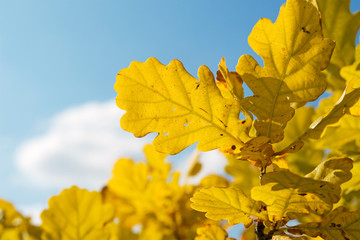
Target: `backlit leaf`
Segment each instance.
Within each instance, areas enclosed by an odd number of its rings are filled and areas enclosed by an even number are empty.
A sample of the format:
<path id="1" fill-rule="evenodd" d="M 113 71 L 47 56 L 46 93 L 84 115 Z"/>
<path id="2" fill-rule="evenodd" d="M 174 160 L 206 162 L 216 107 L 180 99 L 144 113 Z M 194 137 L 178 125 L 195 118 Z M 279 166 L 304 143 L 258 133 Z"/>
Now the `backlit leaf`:
<path id="1" fill-rule="evenodd" d="M 313 179 L 325 181 L 340 185 L 345 182 L 349 181 L 350 180 L 352 176 L 351 172 L 350 172 L 353 166 L 353 162 L 350 158 L 344 157 L 334 157 L 322 162 L 310 173 L 305 176 Z"/>
<path id="2" fill-rule="evenodd" d="M 122 128 L 133 133 L 137 137 L 142 137 L 151 132 L 159 133 L 153 143 L 158 151 L 175 154 L 199 140 L 198 149 L 202 151 L 206 151 L 218 148 L 232 152 L 242 146 L 242 141 L 239 137 L 246 128 L 239 119 L 240 107 L 239 102 L 233 99 L 224 98 L 215 83 L 214 76 L 206 66 L 199 67 L 199 82 L 187 72 L 180 61 L 174 59 L 167 67 L 154 58 L 150 58 L 145 63 L 132 62 L 129 67 L 121 70 L 117 76 L 117 81 L 114 87 L 118 94 L 116 102 L 119 107 L 127 111 L 121 120 Z"/>
<path id="3" fill-rule="evenodd" d="M 266 166 L 271 164 L 271 157 L 273 156 L 274 152 L 274 151 L 271 144 L 269 143 L 270 139 L 264 136 L 258 136 L 260 137 L 256 137 L 245 143 L 245 146 L 240 149 L 241 151 L 240 153 L 236 155 L 238 159 L 245 160 L 247 160 L 255 166 L 262 168 Z"/>
<path id="4" fill-rule="evenodd" d="M 360 88 L 360 60 L 358 60 L 351 65 L 349 66 L 343 67 L 340 72 L 341 75 L 351 87 L 355 90 L 358 88 Z M 354 105 L 349 107 L 349 112 L 351 115 L 359 117 L 360 115 L 360 101 L 357 101 Z"/>
<path id="5" fill-rule="evenodd" d="M 250 216 L 258 217 L 261 219 L 266 219 L 266 213 L 260 211 L 261 207 L 260 203 L 253 200 L 247 197 L 240 189 L 232 188 L 224 188 L 212 187 L 214 188 L 202 189 L 195 193 L 193 197 L 189 200 L 192 202 L 191 207 L 197 211 L 206 212 L 205 216 L 209 218 L 216 221 L 223 220 L 228 220 L 231 225 L 242 223 L 247 227 L 250 226 L 253 220 Z"/>
<path id="6" fill-rule="evenodd" d="M 281 9 L 277 20 L 274 24 L 268 19 L 263 18 L 257 23 L 249 37 L 249 43 L 253 50 L 261 56 L 264 61 L 264 67 L 260 66 L 255 59 L 248 55 L 242 56 L 239 60 L 236 70 L 255 95 L 243 99 L 244 108 L 250 111 L 258 118 L 255 123 L 255 127 L 259 135 L 270 137 L 272 142 L 279 142 L 283 137 L 283 129 L 294 114 L 294 110 L 289 104 L 293 102 L 302 103 L 315 100 L 325 91 L 326 81 L 320 75 L 320 71 L 327 67 L 335 44 L 332 40 L 323 38 L 319 18 L 319 13 L 312 3 L 304 0 L 289 0 Z"/>
<path id="7" fill-rule="evenodd" d="M 311 171 L 320 163 L 323 158 L 324 153 L 322 149 L 316 149 L 316 142 L 310 141 L 304 142 L 303 140 L 299 140 L 299 136 L 303 135 L 306 131 L 311 123 L 312 122 L 312 118 L 315 112 L 313 107 L 303 106 L 305 107 L 298 108 L 293 118 L 288 122 L 284 137 L 284 140 L 274 145 L 275 149 L 279 152 L 274 153 L 277 155 L 284 155 L 283 157 L 285 158 L 291 171 L 298 174 L 303 175 Z"/>
<path id="8" fill-rule="evenodd" d="M 360 239 L 360 211 L 349 212 L 343 207 L 338 207 L 329 214 L 323 218 L 322 222 L 313 222 L 301 224 L 287 229 L 290 233 L 297 234 L 305 234 L 314 237 L 320 236 L 324 239 L 329 240 L 356 240 Z"/>
<path id="9" fill-rule="evenodd" d="M 314 122 L 310 126 L 308 130 L 301 138 L 304 139 L 308 138 L 319 139 L 323 134 L 325 130 L 329 125 L 337 123 L 345 114 L 350 113 L 349 110 L 352 106 L 358 102 L 360 95 L 360 88 L 353 89 L 350 84 L 344 91 L 343 95 L 341 97 L 331 110 L 324 116 L 320 117 Z"/>
<path id="10" fill-rule="evenodd" d="M 239 101 L 244 98 L 244 92 L 243 85 L 242 87 L 243 82 L 240 76 L 237 72 L 229 72 L 228 68 L 226 67 L 225 60 L 226 59 L 222 58 L 219 65 L 219 71 L 218 69 L 216 80 L 217 80 L 217 84 L 219 88 L 223 94 L 224 97 L 230 98 L 234 98 Z"/>
<path id="11" fill-rule="evenodd" d="M 332 90 L 342 90 L 345 86 L 345 82 L 339 74 L 342 67 L 352 64 L 354 60 L 355 44 L 356 35 L 360 26 L 360 11 L 353 14 L 350 11 L 350 0 L 317 0 L 322 17 L 323 29 L 324 36 L 336 41 L 336 46 L 332 56 L 328 70 L 331 74 L 327 74 L 329 86 Z"/>
<path id="12" fill-rule="evenodd" d="M 296 141 L 308 128 L 309 126 L 312 122 L 312 117 L 314 114 L 314 109 L 315 108 L 306 106 L 300 108 L 296 110 L 294 117 L 287 123 L 287 128 L 285 132 L 284 138 L 281 142 L 274 144 L 275 150 L 279 151 L 284 149 L 292 143 Z M 278 154 L 283 154 L 287 152 L 293 152 L 289 149 Z M 295 147 L 293 147 L 294 153 L 295 151 Z"/>
<path id="13" fill-rule="evenodd" d="M 105 228 L 107 223 L 108 223 L 113 219 L 114 211 L 113 206 L 109 204 L 103 204 L 100 192 L 90 192 L 84 189 L 80 189 L 74 186 L 64 190 L 57 196 L 52 197 L 49 201 L 49 209 L 43 211 L 41 215 L 42 223 L 42 227 L 44 231 L 42 238 L 52 240 L 96 240 L 109 239 L 109 234 Z"/>
<path id="14" fill-rule="evenodd" d="M 310 178 L 302 177 L 287 171 L 280 171 L 278 172 L 270 172 L 263 175 L 261 182 L 262 186 L 257 186 L 252 189 L 251 194 L 252 199 L 263 202 L 268 205 L 267 208 L 270 220 L 277 221 L 288 218 L 287 220 L 296 218 L 297 216 L 314 212 L 318 214 L 322 214 L 331 210 L 332 204 L 339 201 L 340 197 L 340 187 L 329 182 L 316 180 Z"/>

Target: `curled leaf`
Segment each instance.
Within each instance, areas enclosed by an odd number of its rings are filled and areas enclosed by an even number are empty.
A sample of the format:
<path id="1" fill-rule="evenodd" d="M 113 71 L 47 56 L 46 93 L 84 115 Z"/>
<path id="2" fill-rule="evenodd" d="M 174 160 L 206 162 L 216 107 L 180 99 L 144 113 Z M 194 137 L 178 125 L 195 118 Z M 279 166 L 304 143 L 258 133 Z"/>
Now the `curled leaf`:
<path id="1" fill-rule="evenodd" d="M 340 185 L 345 182 L 349 181 L 352 177 L 351 170 L 353 166 L 353 162 L 350 158 L 344 157 L 335 157 L 327 160 L 321 163 L 310 173 L 305 176 L 316 180 L 321 180 L 333 183 L 334 184 Z"/>

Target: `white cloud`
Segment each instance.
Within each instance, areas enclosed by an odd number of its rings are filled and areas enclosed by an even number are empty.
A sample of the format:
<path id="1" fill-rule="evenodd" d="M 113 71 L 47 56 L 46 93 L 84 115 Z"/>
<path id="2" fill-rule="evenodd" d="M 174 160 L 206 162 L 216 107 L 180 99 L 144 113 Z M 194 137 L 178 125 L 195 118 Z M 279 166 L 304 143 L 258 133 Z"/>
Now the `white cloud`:
<path id="1" fill-rule="evenodd" d="M 120 128 L 119 121 L 123 113 L 120 109 L 116 107 L 114 101 L 103 103 L 90 103 L 70 108 L 54 116 L 46 133 L 41 136 L 28 140 L 19 147 L 16 152 L 16 164 L 21 174 L 39 186 L 62 188 L 68 187 L 74 185 L 90 189 L 98 189 L 105 184 L 111 175 L 111 170 L 115 161 L 120 157 L 129 157 L 142 158 L 142 151 L 145 140 L 136 138 L 130 133 L 125 132 Z"/>
<path id="2" fill-rule="evenodd" d="M 136 160 L 144 159 L 143 148 L 144 144 L 151 142 L 154 135 L 139 139 L 121 129 L 119 121 L 124 112 L 115 105 L 114 101 L 102 103 L 89 103 L 67 109 L 54 116 L 50 121 L 49 127 L 43 135 L 30 139 L 19 146 L 16 151 L 15 158 L 18 172 L 14 177 L 15 185 L 27 188 L 34 194 L 56 192 L 74 185 L 91 190 L 100 190 L 106 183 L 111 176 L 111 171 L 116 160 L 120 157 L 130 157 Z M 223 174 L 226 161 L 223 155 L 215 151 L 200 154 L 200 160 L 203 165 L 202 171 L 196 177 L 189 179 L 191 183 L 199 182 L 201 178 L 212 173 Z M 34 200 L 30 202 L 21 200 L 20 208 L 24 214 L 33 218 L 34 223 L 40 223 L 40 211 L 46 208 L 45 199 Z M 180 154 L 168 157 L 173 164 L 173 168 L 187 173 L 188 167 L 187 160 L 190 156 L 194 145 Z"/>

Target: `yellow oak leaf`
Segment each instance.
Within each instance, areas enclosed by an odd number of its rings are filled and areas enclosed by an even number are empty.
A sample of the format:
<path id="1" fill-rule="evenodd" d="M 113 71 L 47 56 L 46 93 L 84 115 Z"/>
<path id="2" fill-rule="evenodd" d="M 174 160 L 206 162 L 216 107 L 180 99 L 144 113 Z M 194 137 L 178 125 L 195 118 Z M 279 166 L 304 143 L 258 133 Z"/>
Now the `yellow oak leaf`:
<path id="1" fill-rule="evenodd" d="M 198 228 L 197 229 L 197 235 L 195 238 L 195 240 L 226 240 L 228 235 L 226 231 L 218 225 L 212 224 L 205 224 Z"/>
<path id="2" fill-rule="evenodd" d="M 263 175 L 261 181 L 262 186 L 255 186 L 251 191 L 251 198 L 258 201 L 263 201 L 267 206 L 270 221 L 276 221 L 294 219 L 299 216 L 313 212 L 321 215 L 331 210 L 332 204 L 339 201 L 340 197 L 340 187 L 329 182 L 303 177 L 287 171 L 281 171 L 277 172 L 270 172 Z"/>
<path id="3" fill-rule="evenodd" d="M 350 0 L 317 0 L 318 5 L 322 16 L 323 30 L 324 36 L 336 41 L 336 46 L 331 59 L 330 64 L 327 70 L 330 74 L 327 74 L 329 88 L 333 90 L 342 90 L 345 86 L 345 82 L 340 75 L 340 69 L 345 66 L 352 64 L 354 60 L 355 44 L 356 35 L 360 26 L 360 13 L 359 11 L 354 14 L 350 13 Z"/>
<path id="4" fill-rule="evenodd" d="M 356 61 L 351 65 L 342 68 L 340 72 L 341 76 L 344 78 L 351 88 L 350 91 L 354 91 L 359 88 L 360 88 L 360 60 Z M 354 105 L 349 107 L 349 112 L 351 115 L 359 117 L 360 115 L 360 101 L 357 101 Z"/>
<path id="5" fill-rule="evenodd" d="M 53 196 L 49 201 L 49 208 L 43 211 L 41 215 L 42 223 L 41 227 L 45 230 L 41 239 L 62 240 L 106 240 L 110 238 L 110 233 L 106 228 L 106 224 L 112 221 L 114 214 L 114 207 L 110 204 L 104 204 L 100 193 L 93 191 L 93 192 L 73 186 L 73 187 L 64 190 L 57 196 Z"/>
<path id="6" fill-rule="evenodd" d="M 320 164 L 323 159 L 324 155 L 324 153 L 323 149 L 321 149 L 317 148 L 317 143 L 312 140 L 305 142 L 304 146 L 298 151 L 294 153 L 291 153 L 285 156 L 285 158 L 291 171 L 297 174 L 304 175 L 308 173 L 314 169 L 318 164 Z"/>
<path id="7" fill-rule="evenodd" d="M 324 115 L 320 117 L 312 123 L 307 131 L 299 138 L 304 139 L 309 138 L 318 139 L 322 137 L 326 129 L 329 125 L 336 124 L 345 114 L 350 113 L 351 107 L 355 105 L 359 101 L 360 95 L 360 88 L 353 88 L 350 83 L 343 93 L 341 97 L 331 110 Z"/>
<path id="8" fill-rule="evenodd" d="M 320 163 L 313 171 L 306 175 L 306 177 L 311 178 L 316 180 L 320 180 L 330 182 L 334 184 L 340 185 L 348 181 L 352 178 L 351 170 L 353 167 L 353 162 L 350 158 L 346 157 L 334 157 Z"/>
<path id="9" fill-rule="evenodd" d="M 320 71 L 327 67 L 335 44 L 332 40 L 323 38 L 321 28 L 319 12 L 313 4 L 305 0 L 288 0 L 286 4 L 282 6 L 277 20 L 274 24 L 268 19 L 263 18 L 254 27 L 248 39 L 250 45 L 255 52 L 261 56 L 264 61 L 264 67 L 260 66 L 253 57 L 246 55 L 240 57 L 236 70 L 255 95 L 243 99 L 243 107 L 251 112 L 258 118 L 255 122 L 255 126 L 258 135 L 270 137 L 272 143 L 279 142 L 283 137 L 283 129 L 294 114 L 294 110 L 290 104 L 294 102 L 304 104 L 304 102 L 312 101 L 318 98 L 326 89 L 326 80 L 320 76 Z"/>
<path id="10" fill-rule="evenodd" d="M 120 197 L 137 199 L 143 194 L 147 186 L 148 178 L 150 170 L 148 166 L 144 163 L 140 162 L 135 164 L 132 159 L 122 158 L 124 159 L 120 159 L 115 163 L 113 171 L 113 178 L 109 179 L 108 185 L 109 189 Z"/>
<path id="11" fill-rule="evenodd" d="M 129 67 L 121 70 L 118 74 L 114 88 L 118 93 L 116 100 L 118 107 L 127 111 L 121 119 L 122 128 L 133 133 L 137 137 L 142 137 L 151 132 L 157 132 L 158 136 L 153 141 L 155 148 L 159 151 L 171 154 L 175 154 L 192 144 L 199 141 L 197 148 L 202 151 L 212 150 L 218 148 L 226 152 L 232 152 L 242 146 L 243 142 L 240 138 L 241 133 L 245 131 L 246 127 L 239 118 L 240 108 L 239 102 L 234 99 L 223 98 L 215 82 L 214 76 L 206 66 L 201 66 L 198 71 L 199 81 L 187 72 L 180 61 L 176 60 L 171 61 L 169 65 L 164 65 L 154 58 L 150 58 L 145 62 L 132 62 Z"/>
<path id="12" fill-rule="evenodd" d="M 321 222 L 313 222 L 301 224 L 296 226 L 287 228 L 287 232 L 288 231 L 293 234 L 305 234 L 312 237 L 316 237 L 319 236 L 324 239 L 329 240 L 356 240 L 360 239 L 360 211 L 349 212 L 343 207 L 338 207 L 326 216 L 323 218 Z"/>
<path id="13" fill-rule="evenodd" d="M 202 189 L 194 194 L 194 196 L 189 200 L 192 202 L 191 207 L 197 211 L 206 212 L 205 216 L 210 219 L 215 221 L 224 220 L 228 220 L 231 225 L 243 223 L 245 227 L 249 227 L 252 224 L 253 220 L 251 217 L 257 217 L 260 219 L 265 220 L 267 219 L 266 212 L 261 212 L 261 204 L 247 197 L 240 189 L 232 188 L 225 188 L 214 187 L 206 189 Z"/>
<path id="14" fill-rule="evenodd" d="M 278 155 L 279 155 L 290 152 L 296 152 L 301 149 L 302 145 L 299 146 L 299 149 L 297 149 L 294 147 L 291 149 L 286 149 L 286 146 L 287 147 L 296 141 L 308 128 L 312 122 L 312 116 L 314 115 L 315 111 L 313 107 L 309 106 L 303 106 L 305 107 L 297 108 L 294 117 L 287 123 L 287 127 L 285 132 L 284 135 L 284 139 L 280 142 L 274 144 L 275 152 L 276 150 Z"/>
<path id="15" fill-rule="evenodd" d="M 334 152 L 340 152 L 354 159 L 354 161 L 358 159 L 359 154 L 360 138 L 360 131 L 359 118 L 349 115 L 345 115 L 338 124 L 328 127 L 322 138 L 318 144 L 320 149 L 324 149 L 325 148 L 330 149 Z M 336 141 L 333 140 L 336 139 Z"/>
<path id="16" fill-rule="evenodd" d="M 244 98 L 244 92 L 243 85 L 242 87 L 243 82 L 240 76 L 237 72 L 229 72 L 228 68 L 226 67 L 225 60 L 226 59 L 222 58 L 219 64 L 219 71 L 218 69 L 217 74 L 216 81 L 217 79 L 217 84 L 219 88 L 223 94 L 224 97 L 231 98 L 235 99 L 239 101 Z"/>
<path id="17" fill-rule="evenodd" d="M 247 160 L 255 166 L 262 168 L 266 167 L 266 166 L 271 164 L 271 157 L 273 156 L 274 152 L 272 146 L 269 142 L 269 138 L 268 138 L 264 136 L 258 136 L 260 137 L 256 137 L 245 143 L 244 147 L 240 148 L 241 152 L 237 154 L 237 158 L 243 160 Z"/>

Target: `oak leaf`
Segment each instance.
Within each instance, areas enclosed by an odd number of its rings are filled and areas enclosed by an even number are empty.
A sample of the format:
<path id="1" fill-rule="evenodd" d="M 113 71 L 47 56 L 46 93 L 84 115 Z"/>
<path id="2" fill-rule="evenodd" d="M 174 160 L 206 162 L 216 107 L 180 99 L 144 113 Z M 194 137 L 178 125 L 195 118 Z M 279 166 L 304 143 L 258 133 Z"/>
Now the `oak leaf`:
<path id="1" fill-rule="evenodd" d="M 335 44 L 332 40 L 323 38 L 321 28 L 319 12 L 313 4 L 304 0 L 289 0 L 281 9 L 277 20 L 274 24 L 268 19 L 263 18 L 256 24 L 248 39 L 250 45 L 255 52 L 261 56 L 264 61 L 264 67 L 260 66 L 253 57 L 246 55 L 240 57 L 236 70 L 255 95 L 242 100 L 243 107 L 251 112 L 258 118 L 255 122 L 255 127 L 259 135 L 270 137 L 272 143 L 281 141 L 283 137 L 283 129 L 294 114 L 294 110 L 290 104 L 295 102 L 300 104 L 317 99 L 326 89 L 326 80 L 320 76 L 320 71 L 327 67 Z"/>
<path id="2" fill-rule="evenodd" d="M 91 192 L 74 186 L 64 190 L 57 196 L 53 196 L 49 201 L 49 208 L 43 211 L 41 215 L 42 223 L 41 227 L 44 228 L 43 239 L 60 240 L 106 240 L 110 238 L 110 232 L 106 229 L 106 225 L 113 219 L 114 213 L 114 209 L 112 205 L 108 204 L 103 204 L 101 194 L 95 191 Z"/>
<path id="3" fill-rule="evenodd" d="M 340 69 L 345 66 L 352 64 L 354 60 L 355 44 L 356 35 L 360 26 L 360 11 L 353 14 L 350 11 L 350 0 L 317 0 L 318 5 L 322 16 L 323 30 L 324 36 L 332 39 L 336 41 L 336 45 L 327 71 L 328 71 L 327 77 L 330 89 L 334 91 L 341 90 L 345 88 L 345 82 L 340 73 Z"/>
<path id="4" fill-rule="evenodd" d="M 243 223 L 245 227 L 249 227 L 253 221 L 252 217 L 257 217 L 260 219 L 265 220 L 267 219 L 266 212 L 261 212 L 261 204 L 247 197 L 240 189 L 232 188 L 225 188 L 213 187 L 206 189 L 202 189 L 194 194 L 194 196 L 189 200 L 192 202 L 191 207 L 197 211 L 206 212 L 206 217 L 213 220 L 217 221 L 222 220 L 228 220 L 231 225 Z"/>
<path id="5" fill-rule="evenodd" d="M 339 202 L 340 196 L 340 187 L 332 183 L 299 176 L 288 171 L 280 171 L 278 172 L 270 172 L 263 175 L 261 181 L 261 186 L 254 187 L 251 191 L 251 198 L 258 201 L 263 201 L 267 206 L 267 210 L 271 221 L 289 220 L 305 214 L 313 212 L 321 215 L 331 210 L 333 203 Z"/>
<path id="6" fill-rule="evenodd" d="M 308 138 L 317 139 L 321 138 L 325 132 L 326 128 L 331 125 L 336 124 L 345 114 L 349 114 L 351 107 L 355 105 L 359 101 L 360 95 L 360 88 L 353 88 L 354 82 L 351 82 L 345 90 L 340 98 L 330 111 L 328 111 L 325 115 L 320 117 L 312 123 L 307 131 L 299 138 L 304 139 Z"/>
<path id="7" fill-rule="evenodd" d="M 343 207 L 338 207 L 329 214 L 323 218 L 321 222 L 313 222 L 301 224 L 287 229 L 290 233 L 297 234 L 305 234 L 314 237 L 320 236 L 322 238 L 328 240 L 356 240 L 360 239 L 360 211 L 349 212 Z"/>
<path id="8" fill-rule="evenodd" d="M 305 176 L 316 180 L 320 180 L 330 182 L 334 184 L 340 185 L 348 181 L 352 178 L 351 170 L 353 167 L 353 162 L 350 158 L 346 157 L 334 157 L 320 163 L 311 173 L 310 173 Z"/>
<path id="9" fill-rule="evenodd" d="M 157 150 L 166 153 L 175 154 L 192 144 L 199 141 L 198 150 L 207 151 L 219 148 L 224 151 L 233 151 L 240 148 L 244 142 L 239 138 L 246 128 L 239 119 L 240 103 L 234 99 L 224 98 L 215 83 L 214 76 L 206 66 L 199 67 L 199 81 L 187 72 L 180 61 L 174 59 L 167 67 L 154 58 L 149 58 L 145 63 L 132 62 L 128 68 L 123 69 L 118 73 L 116 82 L 114 87 L 118 94 L 116 102 L 119 107 L 127 111 L 121 119 L 122 128 L 133 133 L 137 137 L 142 137 L 151 132 L 157 132 L 158 136 L 154 139 L 153 143 Z"/>

